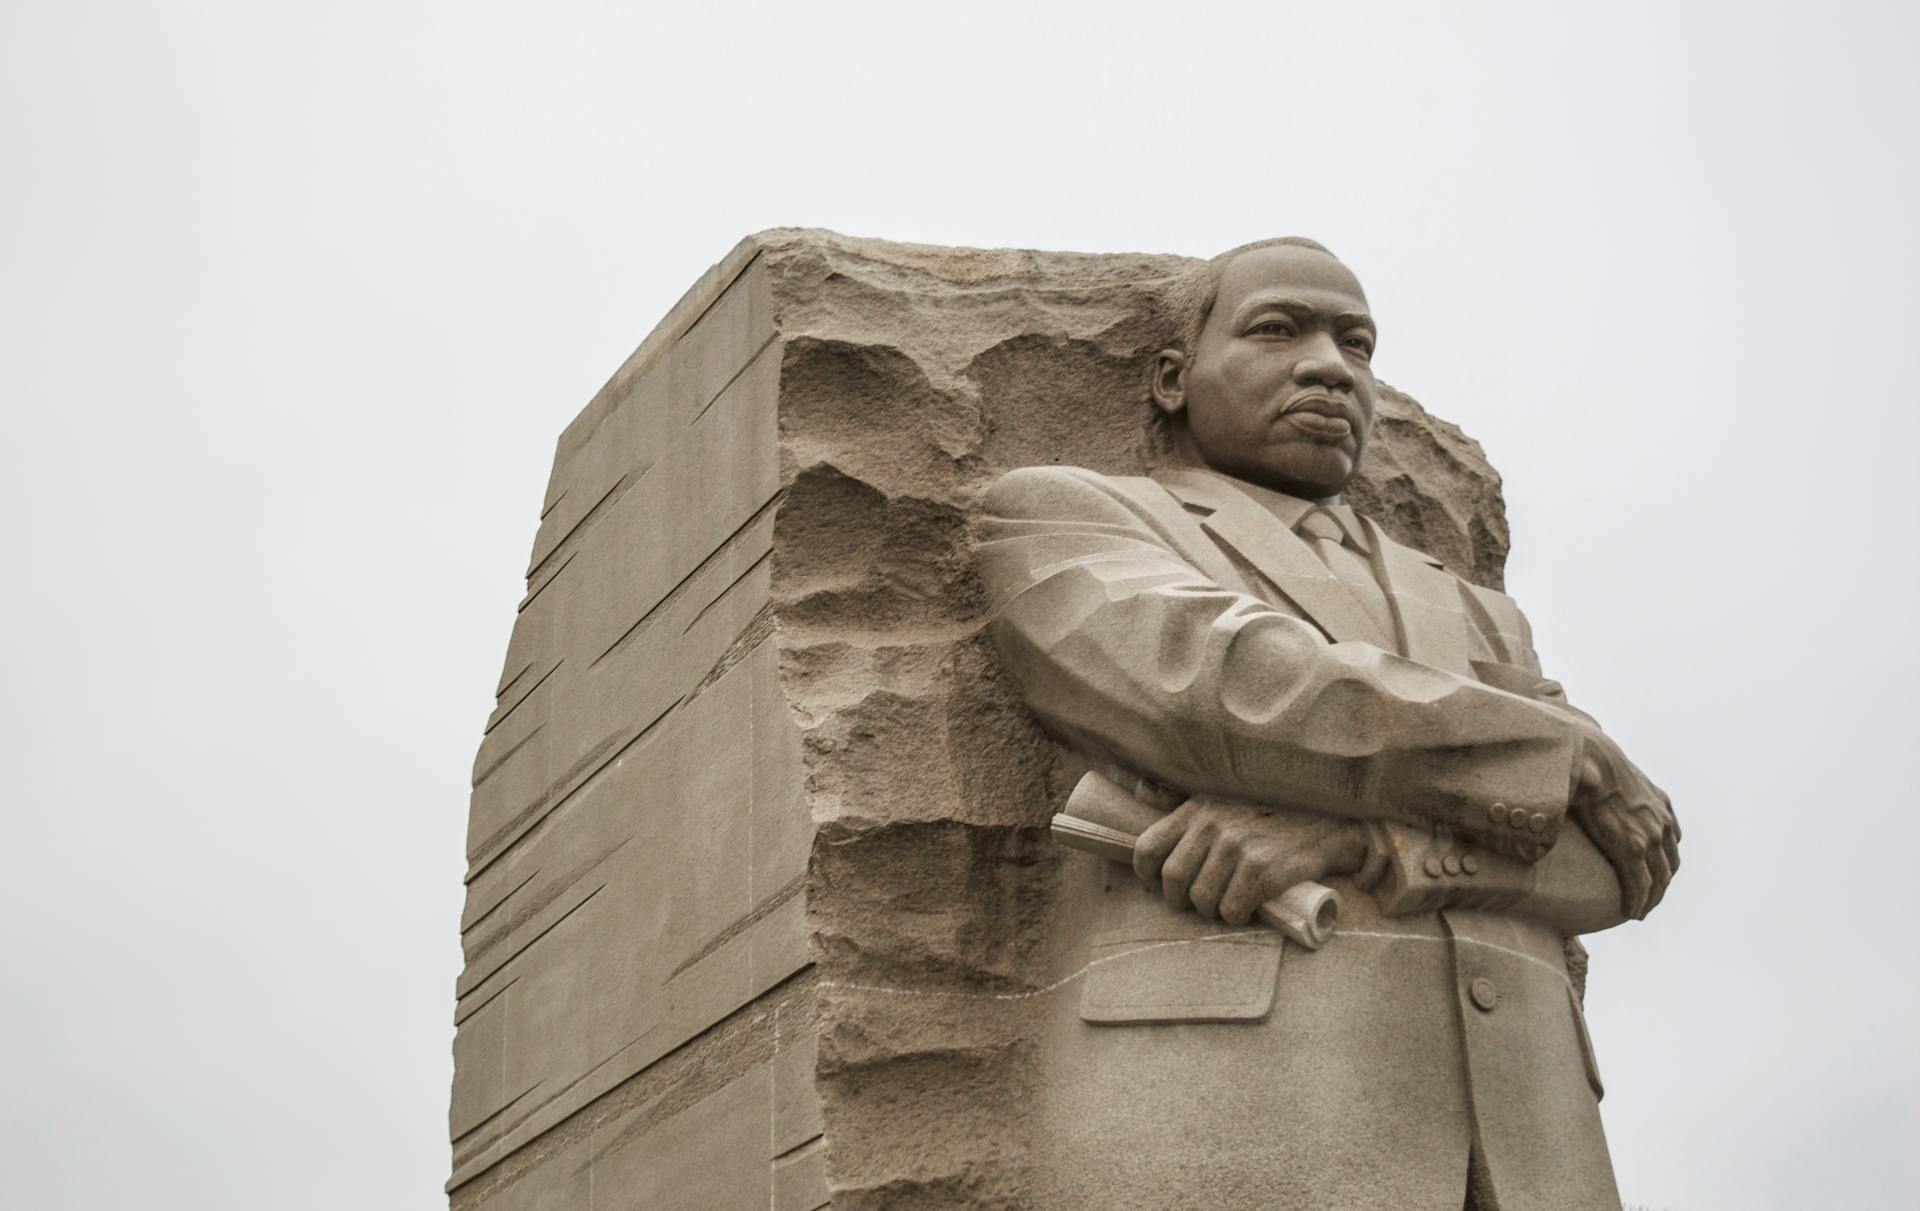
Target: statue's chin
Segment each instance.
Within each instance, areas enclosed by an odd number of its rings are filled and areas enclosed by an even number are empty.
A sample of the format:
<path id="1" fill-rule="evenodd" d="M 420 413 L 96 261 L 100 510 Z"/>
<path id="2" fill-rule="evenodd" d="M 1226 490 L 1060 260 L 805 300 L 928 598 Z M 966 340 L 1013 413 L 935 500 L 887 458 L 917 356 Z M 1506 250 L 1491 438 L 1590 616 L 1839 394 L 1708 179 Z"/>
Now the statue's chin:
<path id="1" fill-rule="evenodd" d="M 1323 501 L 1340 495 L 1344 488 L 1346 480 L 1335 483 L 1273 483 L 1266 485 L 1278 492 L 1304 500 L 1315 501 Z"/>
<path id="2" fill-rule="evenodd" d="M 1356 462 L 1343 451 L 1323 447 L 1310 451 L 1299 451 L 1283 462 L 1276 460 L 1219 469 L 1275 491 L 1303 499 L 1320 500 L 1340 494 L 1352 478 Z"/>

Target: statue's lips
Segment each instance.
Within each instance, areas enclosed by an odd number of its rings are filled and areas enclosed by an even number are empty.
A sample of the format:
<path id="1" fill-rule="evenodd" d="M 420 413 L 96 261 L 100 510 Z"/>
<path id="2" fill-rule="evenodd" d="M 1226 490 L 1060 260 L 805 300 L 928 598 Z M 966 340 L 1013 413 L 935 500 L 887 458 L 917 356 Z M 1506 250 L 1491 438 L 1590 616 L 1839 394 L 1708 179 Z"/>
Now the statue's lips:
<path id="1" fill-rule="evenodd" d="M 1312 397 L 1291 403 L 1281 415 L 1281 421 L 1291 424 L 1309 437 L 1327 440 L 1335 440 L 1351 436 L 1356 426 L 1351 410 L 1336 400 L 1325 397 Z"/>

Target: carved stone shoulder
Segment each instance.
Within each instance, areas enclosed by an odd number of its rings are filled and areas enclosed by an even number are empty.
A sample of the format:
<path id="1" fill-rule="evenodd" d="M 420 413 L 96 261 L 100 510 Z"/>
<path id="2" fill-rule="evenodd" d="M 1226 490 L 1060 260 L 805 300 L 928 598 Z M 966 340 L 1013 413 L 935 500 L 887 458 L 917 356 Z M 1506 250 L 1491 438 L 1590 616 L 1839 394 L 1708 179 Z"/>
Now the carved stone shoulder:
<path id="1" fill-rule="evenodd" d="M 1150 493 L 1165 493 L 1147 477 L 1117 477 L 1076 466 L 1032 466 L 1007 471 L 988 488 L 983 503 L 987 515 L 1004 520 L 1120 520 L 1118 514 L 1141 513 Z"/>

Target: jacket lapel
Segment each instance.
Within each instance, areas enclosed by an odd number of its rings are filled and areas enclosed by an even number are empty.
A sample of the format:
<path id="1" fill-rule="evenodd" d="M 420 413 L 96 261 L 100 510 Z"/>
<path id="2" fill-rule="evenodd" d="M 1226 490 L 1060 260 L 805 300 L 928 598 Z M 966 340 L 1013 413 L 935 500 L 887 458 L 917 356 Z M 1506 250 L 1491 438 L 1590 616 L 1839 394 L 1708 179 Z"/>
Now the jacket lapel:
<path id="1" fill-rule="evenodd" d="M 1209 535 L 1263 575 L 1296 609 L 1335 642 L 1354 641 L 1367 642 L 1388 651 L 1397 650 L 1392 636 L 1382 635 L 1360 602 L 1338 581 L 1304 541 L 1256 499 L 1219 474 L 1186 468 L 1160 473 L 1156 478 L 1182 501 L 1209 510 L 1199 523 Z"/>
<path id="2" fill-rule="evenodd" d="M 1459 589 L 1453 576 L 1431 557 L 1389 539 L 1372 519 L 1361 518 L 1373 548 L 1375 570 L 1390 603 L 1403 640 L 1401 655 L 1430 667 L 1472 676 L 1467 636 L 1470 622 L 1459 605 Z"/>

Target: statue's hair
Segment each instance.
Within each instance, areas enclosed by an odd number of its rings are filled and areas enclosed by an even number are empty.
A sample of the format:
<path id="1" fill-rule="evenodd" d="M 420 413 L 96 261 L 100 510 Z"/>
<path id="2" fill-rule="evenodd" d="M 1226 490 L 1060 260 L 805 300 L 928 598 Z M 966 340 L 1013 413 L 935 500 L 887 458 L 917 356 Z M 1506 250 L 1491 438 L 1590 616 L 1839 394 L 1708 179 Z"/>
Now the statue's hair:
<path id="1" fill-rule="evenodd" d="M 1257 241 L 1241 245 L 1202 262 L 1173 280 L 1164 290 L 1163 301 L 1166 313 L 1175 323 L 1180 348 L 1189 358 L 1193 356 L 1206 322 L 1217 299 L 1226 265 L 1242 253 L 1275 246 L 1302 247 L 1333 257 L 1333 253 L 1320 243 L 1304 237 L 1288 236 Z"/>

